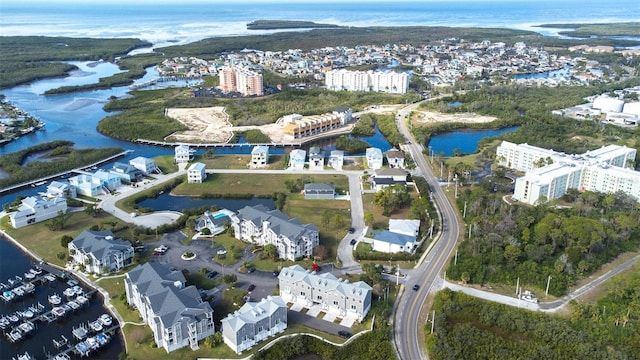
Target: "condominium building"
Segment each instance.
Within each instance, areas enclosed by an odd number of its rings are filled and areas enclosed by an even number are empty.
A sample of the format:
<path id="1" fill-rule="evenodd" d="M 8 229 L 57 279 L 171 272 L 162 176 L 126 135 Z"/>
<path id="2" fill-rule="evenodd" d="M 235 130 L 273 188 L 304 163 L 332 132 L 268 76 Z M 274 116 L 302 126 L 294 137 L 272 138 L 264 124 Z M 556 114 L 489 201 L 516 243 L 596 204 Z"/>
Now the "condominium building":
<path id="1" fill-rule="evenodd" d="M 10 214 L 9 216 L 12 226 L 17 229 L 25 226 L 50 219 L 56 217 L 61 213 L 66 213 L 68 208 L 65 196 L 57 196 L 51 199 L 45 197 L 35 196 L 31 196 L 22 200 L 20 205 L 17 211 Z"/>
<path id="2" fill-rule="evenodd" d="M 640 201 L 640 172 L 627 168 L 635 159 L 637 150 L 623 146 L 610 145 L 578 155 L 569 155 L 524 144 L 519 145 L 507 142 L 503 142 L 498 148 L 498 163 L 504 166 L 526 172 L 525 176 L 517 178 L 512 199 L 531 204 L 547 201 L 561 197 L 570 189 L 608 193 L 622 192 L 635 198 Z"/>
<path id="3" fill-rule="evenodd" d="M 310 307 L 315 304 L 320 304 L 324 311 L 333 313 L 340 317 L 351 317 L 360 321 L 364 319 L 371 307 L 372 288 L 367 283 L 360 281 L 352 283 L 345 279 L 340 279 L 329 273 L 320 274 L 306 270 L 299 265 L 294 265 L 283 269 L 278 276 L 279 282 L 280 295 L 286 302 L 299 303 L 306 307 Z"/>
<path id="4" fill-rule="evenodd" d="M 409 74 L 405 73 L 398 73 L 391 71 L 352 71 L 341 69 L 339 70 L 332 70 L 325 73 L 325 85 L 327 89 L 339 91 L 344 90 L 351 91 L 380 92 L 400 94 L 407 93 L 409 86 Z"/>
<path id="5" fill-rule="evenodd" d="M 119 271 L 132 263 L 132 259 L 134 254 L 134 250 L 130 242 L 118 239 L 114 239 L 114 235 L 110 230 L 98 231 L 93 231 L 85 230 L 77 236 L 68 245 L 68 249 L 74 263 L 84 267 L 84 272 L 91 273 L 100 274 Z"/>
<path id="6" fill-rule="evenodd" d="M 287 308 L 285 303 L 280 296 L 269 296 L 258 302 L 247 302 L 238 310 L 221 320 L 223 341 L 234 351 L 238 354 L 245 350 L 249 349 L 259 342 L 284 331 L 287 327 Z"/>
<path id="7" fill-rule="evenodd" d="M 156 262 L 148 262 L 135 268 L 127 273 L 124 281 L 125 285 L 127 303 L 137 309 L 142 319 L 151 329 L 153 333 L 153 339 L 157 346 L 164 349 L 168 353 L 188 345 L 193 350 L 197 350 L 199 341 L 215 333 L 213 314 L 213 310 L 208 302 L 204 302 L 195 286 L 186 286 L 186 280 L 181 271 L 173 271 L 167 265 Z"/>
<path id="8" fill-rule="evenodd" d="M 278 210 L 270 210 L 262 205 L 257 205 L 252 207 L 247 206 L 239 210 L 235 215 L 231 216 L 231 224 L 234 230 L 234 234 L 237 239 L 257 244 L 263 246 L 268 244 L 272 244 L 276 246 L 279 257 L 282 259 L 294 261 L 299 258 L 312 256 L 314 250 L 319 244 L 319 230 L 315 225 L 311 224 L 303 225 L 299 220 L 290 218 Z"/>
<path id="9" fill-rule="evenodd" d="M 224 66 L 219 70 L 220 87 L 225 92 L 238 92 L 245 96 L 259 96 L 263 95 L 263 80 L 262 75 L 243 67 L 233 66 Z"/>

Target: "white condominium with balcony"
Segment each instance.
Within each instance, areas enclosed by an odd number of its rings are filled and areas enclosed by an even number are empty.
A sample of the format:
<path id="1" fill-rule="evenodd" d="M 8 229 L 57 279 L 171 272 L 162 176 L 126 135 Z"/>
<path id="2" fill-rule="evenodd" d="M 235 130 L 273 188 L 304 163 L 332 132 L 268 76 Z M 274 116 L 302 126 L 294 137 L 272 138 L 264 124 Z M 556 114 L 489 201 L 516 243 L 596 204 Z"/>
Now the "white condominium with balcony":
<path id="1" fill-rule="evenodd" d="M 338 70 L 332 70 L 325 73 L 325 85 L 327 89 L 336 91 L 345 90 L 349 91 L 382 92 L 398 94 L 403 94 L 408 91 L 409 83 L 409 74 L 405 73 L 398 73 L 391 71 L 352 71 L 342 69 Z"/>

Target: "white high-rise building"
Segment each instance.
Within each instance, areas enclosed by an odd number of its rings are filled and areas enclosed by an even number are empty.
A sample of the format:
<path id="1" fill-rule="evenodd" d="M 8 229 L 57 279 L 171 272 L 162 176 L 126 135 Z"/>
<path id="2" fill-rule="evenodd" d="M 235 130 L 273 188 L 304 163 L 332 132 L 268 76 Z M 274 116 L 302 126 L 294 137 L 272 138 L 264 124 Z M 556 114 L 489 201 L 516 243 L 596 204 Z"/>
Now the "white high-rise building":
<path id="1" fill-rule="evenodd" d="M 405 73 L 398 73 L 391 71 L 352 71 L 341 69 L 339 70 L 332 70 L 325 73 L 325 85 L 327 89 L 339 91 L 343 90 L 352 91 L 365 91 L 382 92 L 399 94 L 403 94 L 408 91 L 409 83 L 409 74 Z"/>
<path id="2" fill-rule="evenodd" d="M 624 192 L 640 201 L 640 173 L 629 168 L 630 163 L 635 160 L 637 150 L 623 146 L 610 145 L 578 155 L 569 155 L 524 144 L 515 144 L 504 141 L 497 149 L 497 158 L 499 165 L 526 172 L 525 176 L 521 177 L 516 180 L 513 199 L 522 202 L 533 204 L 558 198 L 564 195 L 568 189 L 576 189 L 580 191 L 590 191 L 608 193 Z"/>

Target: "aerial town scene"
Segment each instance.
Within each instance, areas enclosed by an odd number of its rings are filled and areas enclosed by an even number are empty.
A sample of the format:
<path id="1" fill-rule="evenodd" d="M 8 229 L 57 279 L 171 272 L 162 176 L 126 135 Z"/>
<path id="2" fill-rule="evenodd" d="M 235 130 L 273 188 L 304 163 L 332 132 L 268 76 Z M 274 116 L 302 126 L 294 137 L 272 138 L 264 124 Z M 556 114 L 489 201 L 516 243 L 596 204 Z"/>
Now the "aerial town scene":
<path id="1" fill-rule="evenodd" d="M 310 2 L 247 0 L 227 4 L 216 0 L 46 1 L 5 1 L 0 32 L 0 359 L 24 360 L 117 359 L 266 359 L 311 360 L 350 359 L 638 359 L 640 342 L 640 6 L 631 0 L 602 3 L 456 0 Z"/>

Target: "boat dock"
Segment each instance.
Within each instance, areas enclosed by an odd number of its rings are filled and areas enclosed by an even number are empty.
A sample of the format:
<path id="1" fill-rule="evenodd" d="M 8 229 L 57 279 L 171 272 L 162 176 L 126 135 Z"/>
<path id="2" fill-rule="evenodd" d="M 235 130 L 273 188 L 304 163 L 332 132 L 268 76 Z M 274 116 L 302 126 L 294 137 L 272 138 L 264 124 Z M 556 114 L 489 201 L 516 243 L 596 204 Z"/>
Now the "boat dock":
<path id="1" fill-rule="evenodd" d="M 108 344 L 116 333 L 120 326 L 119 324 L 116 324 L 98 333 L 94 336 L 84 338 L 75 343 L 70 343 L 67 338 L 63 336 L 61 341 L 54 341 L 54 345 L 59 353 L 52 355 L 48 355 L 47 359 L 51 360 L 62 359 L 68 359 L 71 353 L 81 357 L 86 357 Z M 64 348 L 63 351 L 59 349 Z"/>
<path id="2" fill-rule="evenodd" d="M 11 191 L 30 186 L 36 186 L 36 184 L 43 184 L 51 180 L 69 175 L 69 174 L 81 172 L 83 168 L 84 169 L 94 167 L 126 155 L 134 151 L 132 150 L 127 150 L 122 152 L 108 157 L 99 161 L 84 166 L 41 178 L 18 184 L 4 188 L 0 189 L 0 194 Z"/>

